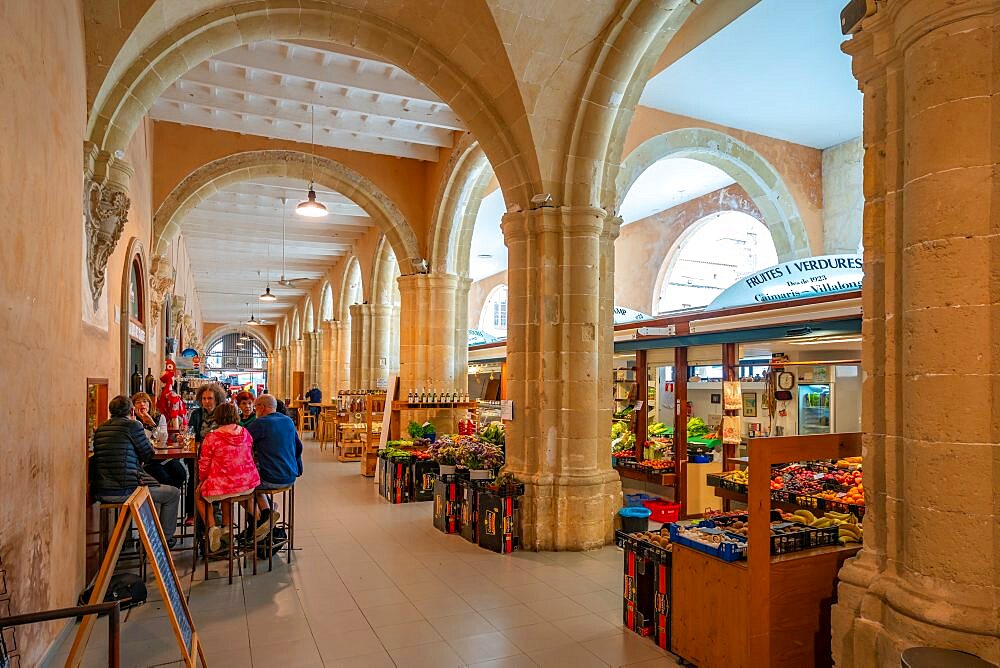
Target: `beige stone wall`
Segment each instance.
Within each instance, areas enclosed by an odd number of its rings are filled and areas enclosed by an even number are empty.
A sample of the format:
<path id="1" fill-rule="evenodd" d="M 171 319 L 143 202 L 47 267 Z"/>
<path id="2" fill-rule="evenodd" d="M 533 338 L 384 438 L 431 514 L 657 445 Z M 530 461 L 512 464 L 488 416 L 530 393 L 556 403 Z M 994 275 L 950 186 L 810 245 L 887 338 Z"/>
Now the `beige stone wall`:
<path id="1" fill-rule="evenodd" d="M 496 287 L 507 283 L 507 271 L 502 271 L 479 280 L 472 283 L 469 291 L 468 306 L 468 316 L 467 320 L 469 329 L 479 329 L 481 315 L 487 298 L 492 290 Z"/>
<path id="2" fill-rule="evenodd" d="M 823 242 L 824 252 L 830 254 L 857 252 L 858 246 L 861 242 L 864 198 L 863 189 L 863 163 L 864 149 L 860 137 L 823 150 L 822 155 L 823 213 Z"/>

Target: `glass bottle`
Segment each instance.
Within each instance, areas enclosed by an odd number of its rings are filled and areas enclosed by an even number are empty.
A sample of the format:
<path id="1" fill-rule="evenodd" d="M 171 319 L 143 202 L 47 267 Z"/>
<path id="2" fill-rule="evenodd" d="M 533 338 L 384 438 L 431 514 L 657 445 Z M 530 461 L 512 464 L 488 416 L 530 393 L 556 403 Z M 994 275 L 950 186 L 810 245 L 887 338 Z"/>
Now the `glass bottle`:
<path id="1" fill-rule="evenodd" d="M 155 379 L 151 372 L 151 367 L 147 369 L 147 373 L 144 380 L 145 382 L 145 392 L 152 397 L 156 396 L 155 395 Z"/>
<path id="2" fill-rule="evenodd" d="M 142 391 L 142 377 L 139 371 L 139 365 L 134 365 L 134 370 L 130 377 L 130 394 L 134 394 L 138 392 Z"/>

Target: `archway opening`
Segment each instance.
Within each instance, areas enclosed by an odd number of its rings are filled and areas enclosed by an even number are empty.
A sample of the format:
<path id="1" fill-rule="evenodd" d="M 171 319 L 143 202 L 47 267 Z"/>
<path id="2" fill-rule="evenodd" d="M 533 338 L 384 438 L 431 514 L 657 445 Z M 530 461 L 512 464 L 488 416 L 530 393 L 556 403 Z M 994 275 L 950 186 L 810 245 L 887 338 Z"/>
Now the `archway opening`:
<path id="1" fill-rule="evenodd" d="M 708 304 L 720 293 L 741 278 L 777 263 L 777 254 L 771 234 L 763 223 L 754 217 L 740 211 L 724 211 L 702 218 L 684 234 L 665 261 L 656 293 L 656 312 L 661 313 L 704 306 Z"/>
<path id="2" fill-rule="evenodd" d="M 507 338 L 507 322 L 508 288 L 506 284 L 501 284 L 492 289 L 486 299 L 480 314 L 479 323 L 479 329 L 498 338 Z"/>
<path id="3" fill-rule="evenodd" d="M 267 386 L 267 352 L 264 344 L 256 337 L 242 331 L 228 333 L 217 338 L 206 347 L 205 368 L 208 375 L 230 386 L 244 386 L 249 383 L 255 388 Z"/>

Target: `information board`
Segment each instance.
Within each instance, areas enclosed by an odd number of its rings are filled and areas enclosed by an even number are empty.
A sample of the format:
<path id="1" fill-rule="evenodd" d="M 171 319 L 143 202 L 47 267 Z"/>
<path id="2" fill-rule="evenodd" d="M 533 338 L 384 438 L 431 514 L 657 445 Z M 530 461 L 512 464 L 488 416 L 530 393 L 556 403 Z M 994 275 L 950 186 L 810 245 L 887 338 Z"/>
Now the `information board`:
<path id="1" fill-rule="evenodd" d="M 118 520 L 112 533 L 108 548 L 94 584 L 89 604 L 95 604 L 103 601 L 125 540 L 134 522 L 144 548 L 151 564 L 186 666 L 196 666 L 196 657 L 203 667 L 207 665 L 169 550 L 151 497 L 147 487 L 139 487 L 123 504 Z M 65 665 L 74 668 L 80 665 L 97 615 L 86 615 L 82 619 Z"/>

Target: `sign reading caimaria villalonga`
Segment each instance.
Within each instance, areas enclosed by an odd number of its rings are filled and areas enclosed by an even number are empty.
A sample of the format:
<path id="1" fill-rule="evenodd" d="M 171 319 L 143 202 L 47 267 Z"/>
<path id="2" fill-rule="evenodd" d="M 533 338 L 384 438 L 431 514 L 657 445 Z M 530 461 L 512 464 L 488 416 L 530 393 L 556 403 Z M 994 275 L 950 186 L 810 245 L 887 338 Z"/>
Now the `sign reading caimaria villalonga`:
<path id="1" fill-rule="evenodd" d="M 787 261 L 742 278 L 718 295 L 705 310 L 715 310 L 764 303 L 768 303 L 857 290 L 861 289 L 863 276 L 862 256 L 854 254 L 830 255 Z"/>

